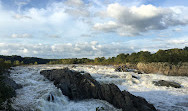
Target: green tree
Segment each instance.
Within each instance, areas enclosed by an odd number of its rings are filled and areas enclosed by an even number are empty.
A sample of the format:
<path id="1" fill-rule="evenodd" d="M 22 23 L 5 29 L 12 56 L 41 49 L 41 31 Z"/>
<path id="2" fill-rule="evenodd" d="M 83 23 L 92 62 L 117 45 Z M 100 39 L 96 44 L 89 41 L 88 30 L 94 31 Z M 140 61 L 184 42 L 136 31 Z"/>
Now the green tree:
<path id="1" fill-rule="evenodd" d="M 185 48 L 182 49 L 188 51 L 188 47 L 186 45 Z"/>
<path id="2" fill-rule="evenodd" d="M 127 61 L 133 63 L 137 63 L 138 62 L 138 58 L 137 53 L 132 53 L 131 55 L 127 56 Z"/>
<path id="3" fill-rule="evenodd" d="M 34 65 L 37 65 L 39 63 L 35 62 Z"/>
<path id="4" fill-rule="evenodd" d="M 16 62 L 15 60 L 13 64 L 17 66 L 18 65 L 20 65 L 20 63 L 17 59 Z"/>
<path id="5" fill-rule="evenodd" d="M 24 62 L 22 60 L 20 64 L 23 65 L 24 65 Z"/>
<path id="6" fill-rule="evenodd" d="M 122 54 L 117 55 L 115 61 L 117 63 L 125 63 L 126 61 L 126 57 L 127 59 L 128 54 L 120 53 Z"/>
<path id="7" fill-rule="evenodd" d="M 139 57 L 138 60 L 140 62 L 151 62 L 152 61 L 151 58 L 151 53 L 147 51 L 142 51 L 138 52 Z"/>
<path id="8" fill-rule="evenodd" d="M 5 62 L 4 60 L 4 63 L 9 64 L 11 64 L 11 61 L 10 60 L 6 60 Z"/>

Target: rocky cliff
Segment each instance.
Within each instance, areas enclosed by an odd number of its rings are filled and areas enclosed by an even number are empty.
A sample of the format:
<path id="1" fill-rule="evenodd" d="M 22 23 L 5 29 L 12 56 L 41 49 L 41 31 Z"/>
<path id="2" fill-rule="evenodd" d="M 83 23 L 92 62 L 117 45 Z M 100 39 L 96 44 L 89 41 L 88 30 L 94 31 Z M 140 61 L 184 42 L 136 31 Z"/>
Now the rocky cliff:
<path id="1" fill-rule="evenodd" d="M 172 64 L 168 63 L 165 63 L 159 62 L 157 63 L 138 63 L 136 66 L 137 69 L 143 72 L 148 73 L 153 73 L 162 74 L 174 76 L 188 76 L 188 63 L 186 62 L 177 64 L 177 65 Z"/>

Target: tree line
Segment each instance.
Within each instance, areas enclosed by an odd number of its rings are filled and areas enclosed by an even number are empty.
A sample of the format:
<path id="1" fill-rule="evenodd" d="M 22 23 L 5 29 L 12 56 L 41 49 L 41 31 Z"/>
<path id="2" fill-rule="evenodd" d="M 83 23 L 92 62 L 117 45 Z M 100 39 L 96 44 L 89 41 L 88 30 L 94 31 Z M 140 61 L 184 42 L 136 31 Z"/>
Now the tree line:
<path id="1" fill-rule="evenodd" d="M 148 51 L 141 51 L 136 53 L 136 52 L 129 54 L 122 53 L 120 54 L 115 57 L 111 57 L 107 58 L 103 57 L 99 57 L 92 59 L 85 58 L 77 59 L 79 58 L 61 59 L 53 61 L 51 61 L 47 64 L 93 64 L 110 65 L 117 64 L 132 63 L 136 63 L 141 62 L 145 63 L 154 62 L 166 62 L 176 64 L 180 62 L 188 62 L 188 47 L 186 47 L 182 49 L 174 48 L 175 49 L 161 50 L 161 49 L 156 52 L 157 53 L 152 53 Z"/>
<path id="2" fill-rule="evenodd" d="M 7 63 L 9 63 L 13 65 L 25 65 L 29 64 L 27 65 L 40 64 L 46 64 L 50 62 L 50 61 L 54 61 L 57 59 L 45 59 L 34 57 L 23 57 L 15 55 L 9 56 L 0 55 L 1 60 L 2 59 Z"/>
<path id="3" fill-rule="evenodd" d="M 119 54 L 115 57 L 111 57 L 107 58 L 103 57 L 98 57 L 93 59 L 85 58 L 76 58 L 58 59 L 45 59 L 33 57 L 23 57 L 14 55 L 12 56 L 6 56 L 0 55 L 0 59 L 3 59 L 1 60 L 5 62 L 3 63 L 14 65 L 12 66 L 20 65 L 24 65 L 29 64 L 27 65 L 46 64 L 93 64 L 110 65 L 117 64 L 132 63 L 145 62 L 143 63 L 152 62 L 166 62 L 176 64 L 180 62 L 188 62 L 188 47 L 186 47 L 182 49 L 174 48 L 175 49 L 161 50 L 161 49 L 156 52 L 157 53 L 152 53 L 148 51 L 132 52 L 134 53 L 129 54 L 123 53 Z"/>

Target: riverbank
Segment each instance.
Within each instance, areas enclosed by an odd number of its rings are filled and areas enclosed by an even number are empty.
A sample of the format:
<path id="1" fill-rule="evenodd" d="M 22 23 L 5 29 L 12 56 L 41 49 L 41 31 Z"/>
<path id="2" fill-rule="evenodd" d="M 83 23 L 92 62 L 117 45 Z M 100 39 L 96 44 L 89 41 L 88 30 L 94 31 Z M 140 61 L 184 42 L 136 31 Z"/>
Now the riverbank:
<path id="1" fill-rule="evenodd" d="M 12 103 L 11 99 L 12 97 L 16 97 L 16 89 L 22 88 L 21 87 L 21 85 L 16 84 L 16 82 L 10 78 L 10 73 L 7 68 L 5 71 L 1 72 L 2 74 L 0 76 L 0 110 L 6 110 L 10 111 L 13 110 L 11 106 L 11 101 Z"/>
<path id="2" fill-rule="evenodd" d="M 162 74 L 170 76 L 188 76 L 188 62 L 181 62 L 177 64 L 173 64 L 165 62 L 154 62 L 150 63 L 139 63 L 135 64 L 129 63 L 124 64 L 129 68 L 134 69 L 136 69 L 142 72 L 147 73 Z"/>

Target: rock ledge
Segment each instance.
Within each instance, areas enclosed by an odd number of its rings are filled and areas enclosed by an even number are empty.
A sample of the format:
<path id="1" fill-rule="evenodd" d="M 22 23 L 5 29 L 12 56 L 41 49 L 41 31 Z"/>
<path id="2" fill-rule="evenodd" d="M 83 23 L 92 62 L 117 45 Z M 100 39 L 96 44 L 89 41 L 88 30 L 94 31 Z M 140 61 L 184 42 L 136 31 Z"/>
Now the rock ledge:
<path id="1" fill-rule="evenodd" d="M 82 75 L 80 72 L 70 70 L 67 68 L 63 68 L 65 69 L 44 70 L 39 73 L 45 76 L 45 77 L 51 81 L 54 81 L 54 85 L 58 88 L 60 88 L 63 94 L 69 97 L 69 99 L 78 101 L 79 100 L 88 99 L 92 98 L 97 99 L 104 100 L 110 103 L 117 108 L 121 109 L 124 111 L 156 111 L 155 107 L 151 104 L 147 102 L 144 98 L 136 96 L 133 95 L 126 91 L 120 91 L 120 89 L 114 84 L 101 84 L 94 79 L 93 79 L 91 75 L 87 73 Z"/>

